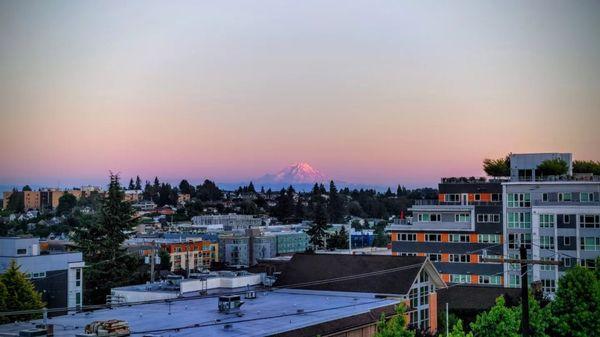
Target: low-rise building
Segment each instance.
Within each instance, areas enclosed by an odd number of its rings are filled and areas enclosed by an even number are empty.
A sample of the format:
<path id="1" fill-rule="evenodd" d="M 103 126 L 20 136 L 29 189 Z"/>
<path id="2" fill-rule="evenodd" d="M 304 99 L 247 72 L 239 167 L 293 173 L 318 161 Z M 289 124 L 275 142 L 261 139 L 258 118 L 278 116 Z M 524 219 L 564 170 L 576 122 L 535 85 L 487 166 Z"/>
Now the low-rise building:
<path id="1" fill-rule="evenodd" d="M 245 229 L 258 227 L 262 225 L 262 219 L 256 217 L 252 215 L 230 214 L 221 214 L 217 215 L 201 215 L 192 217 L 192 224 L 201 226 L 212 225 L 223 225 L 224 229 L 228 231 L 233 230 L 245 230 Z"/>
<path id="2" fill-rule="evenodd" d="M 0 273 L 4 272 L 13 260 L 19 265 L 21 271 L 25 273 L 31 280 L 38 291 L 42 293 L 42 300 L 47 303 L 47 308 L 74 308 L 82 305 L 83 283 L 83 269 L 85 265 L 81 252 L 61 252 L 40 250 L 40 240 L 36 238 L 6 237 L 0 237 Z"/>
<path id="3" fill-rule="evenodd" d="M 192 272 L 199 271 L 210 268 L 211 264 L 219 261 L 219 254 L 218 243 L 199 240 L 201 241 L 192 241 L 177 243 L 163 243 L 160 248 L 170 253 L 171 271 L 182 271 Z"/>

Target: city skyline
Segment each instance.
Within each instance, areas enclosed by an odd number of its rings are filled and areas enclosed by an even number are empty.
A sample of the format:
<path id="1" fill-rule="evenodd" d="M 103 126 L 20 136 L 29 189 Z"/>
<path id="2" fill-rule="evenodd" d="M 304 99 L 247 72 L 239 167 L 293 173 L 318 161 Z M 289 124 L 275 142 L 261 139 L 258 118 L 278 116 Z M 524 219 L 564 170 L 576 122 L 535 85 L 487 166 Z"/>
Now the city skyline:
<path id="1" fill-rule="evenodd" d="M 0 6 L 0 134 L 0 184 L 105 184 L 109 171 L 119 172 L 125 181 L 136 175 L 149 179 L 158 176 L 167 181 L 212 179 L 218 182 L 245 182 L 278 170 L 294 162 L 307 162 L 337 180 L 353 183 L 385 185 L 435 186 L 442 175 L 482 176 L 481 161 L 487 157 L 501 157 L 510 152 L 573 152 L 575 159 L 598 160 L 600 91 L 600 49 L 596 41 L 600 28 L 600 4 L 596 2 L 560 3 L 535 2 L 457 2 L 452 4 L 387 2 L 385 6 L 343 2 L 320 3 L 262 2 L 253 4 L 195 3 L 85 3 L 49 2 L 3 2 Z"/>

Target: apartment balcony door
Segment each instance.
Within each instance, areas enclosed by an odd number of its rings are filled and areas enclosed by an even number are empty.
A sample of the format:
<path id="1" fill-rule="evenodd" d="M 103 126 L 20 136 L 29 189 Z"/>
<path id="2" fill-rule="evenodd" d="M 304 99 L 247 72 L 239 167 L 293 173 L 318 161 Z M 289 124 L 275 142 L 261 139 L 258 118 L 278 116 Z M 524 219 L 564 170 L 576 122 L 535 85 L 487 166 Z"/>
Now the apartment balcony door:
<path id="1" fill-rule="evenodd" d="M 468 205 L 468 194 L 466 193 L 462 193 L 461 196 L 461 205 Z"/>

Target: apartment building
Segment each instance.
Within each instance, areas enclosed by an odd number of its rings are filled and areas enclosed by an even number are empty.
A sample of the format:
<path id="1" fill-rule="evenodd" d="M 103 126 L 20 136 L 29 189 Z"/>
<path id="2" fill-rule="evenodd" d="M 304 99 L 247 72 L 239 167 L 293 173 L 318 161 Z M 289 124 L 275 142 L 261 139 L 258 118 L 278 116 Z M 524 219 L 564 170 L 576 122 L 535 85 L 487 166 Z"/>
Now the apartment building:
<path id="1" fill-rule="evenodd" d="M 3 192 L 3 210 L 8 207 L 9 198 L 15 193 L 17 197 L 23 199 L 24 210 L 35 209 L 39 210 L 49 208 L 56 208 L 59 203 L 60 197 L 67 193 L 73 194 L 78 200 L 82 195 L 82 190 L 78 189 L 62 190 L 51 188 L 53 189 L 41 189 L 38 191 L 27 191 L 11 192 L 13 191 Z"/>
<path id="2" fill-rule="evenodd" d="M 20 266 L 20 271 L 24 272 L 42 295 L 42 300 L 47 303 L 47 308 L 75 308 L 82 305 L 83 283 L 83 269 L 85 265 L 81 252 L 53 252 L 41 250 L 40 238 L 14 237 L 0 237 L 0 273 L 4 272 L 13 260 Z"/>
<path id="3" fill-rule="evenodd" d="M 488 181 L 484 178 L 443 178 L 439 186 L 439 195 L 437 200 L 420 200 L 408 210 L 412 212 L 412 217 L 398 220 L 391 226 L 392 254 L 398 256 L 427 256 L 433 263 L 445 282 L 490 285 L 499 285 L 504 283 L 502 263 L 483 263 L 482 256 L 495 257 L 502 255 L 503 232 L 502 225 L 502 185 L 497 181 Z"/>
<path id="4" fill-rule="evenodd" d="M 160 248 L 170 253 L 171 271 L 188 271 L 192 272 L 210 268 L 212 263 L 219 261 L 219 254 L 218 243 L 200 240 L 202 241 L 194 241 L 175 243 L 163 243 Z"/>
<path id="5" fill-rule="evenodd" d="M 262 219 L 255 217 L 251 215 L 231 214 L 220 214 L 218 215 L 203 215 L 195 216 L 191 219 L 193 224 L 199 226 L 222 225 L 224 229 L 228 231 L 233 230 L 243 230 L 254 227 L 254 228 L 258 227 L 262 225 Z"/>
<path id="6" fill-rule="evenodd" d="M 504 235 L 506 239 L 504 243 L 504 251 L 508 257 L 518 258 L 520 245 L 525 244 L 530 258 L 538 260 L 558 260 L 562 262 L 561 266 L 547 265 L 534 265 L 529 268 L 529 282 L 540 281 L 544 292 L 551 295 L 555 292 L 559 277 L 570 267 L 578 263 L 583 266 L 594 267 L 596 258 L 600 255 L 600 177 L 594 177 L 581 180 L 569 174 L 562 177 L 542 177 L 536 174 L 535 167 L 545 160 L 560 157 L 572 167 L 570 154 L 530 154 L 524 155 L 516 154 L 511 156 L 511 181 L 503 183 L 503 213 L 506 215 L 503 220 Z M 505 286 L 516 287 L 520 286 L 519 265 L 505 264 L 504 268 L 508 275 L 504 282 Z M 523 167 L 519 166 L 524 162 L 528 164 Z"/>

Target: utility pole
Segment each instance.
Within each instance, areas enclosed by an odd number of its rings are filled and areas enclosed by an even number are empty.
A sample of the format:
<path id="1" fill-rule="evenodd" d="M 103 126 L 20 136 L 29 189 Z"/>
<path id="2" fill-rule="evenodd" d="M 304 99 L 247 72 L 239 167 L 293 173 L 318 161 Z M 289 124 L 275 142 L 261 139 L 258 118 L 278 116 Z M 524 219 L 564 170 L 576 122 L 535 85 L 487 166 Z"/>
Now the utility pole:
<path id="1" fill-rule="evenodd" d="M 155 241 L 152 241 L 150 264 L 151 266 L 150 271 L 151 275 L 151 283 L 154 283 L 155 279 L 155 258 L 156 260 L 155 254 L 155 250 L 156 246 L 155 245 Z"/>
<path id="2" fill-rule="evenodd" d="M 520 254 L 519 259 L 505 258 L 504 257 L 498 258 L 492 258 L 482 257 L 481 261 L 484 262 L 509 263 L 514 264 L 520 264 L 521 282 L 521 300 L 522 306 L 521 329 L 523 337 L 530 337 L 529 310 L 528 281 L 527 270 L 529 265 L 562 265 L 562 261 L 534 260 L 527 259 L 527 249 L 523 242 L 520 246 Z"/>
<path id="3" fill-rule="evenodd" d="M 521 278 L 521 293 L 522 311 L 521 328 L 523 337 L 529 337 L 529 308 L 528 279 L 527 270 L 528 266 L 526 261 L 527 259 L 527 251 L 525 245 L 521 244 L 520 249 L 520 258 L 521 262 L 520 266 Z"/>

